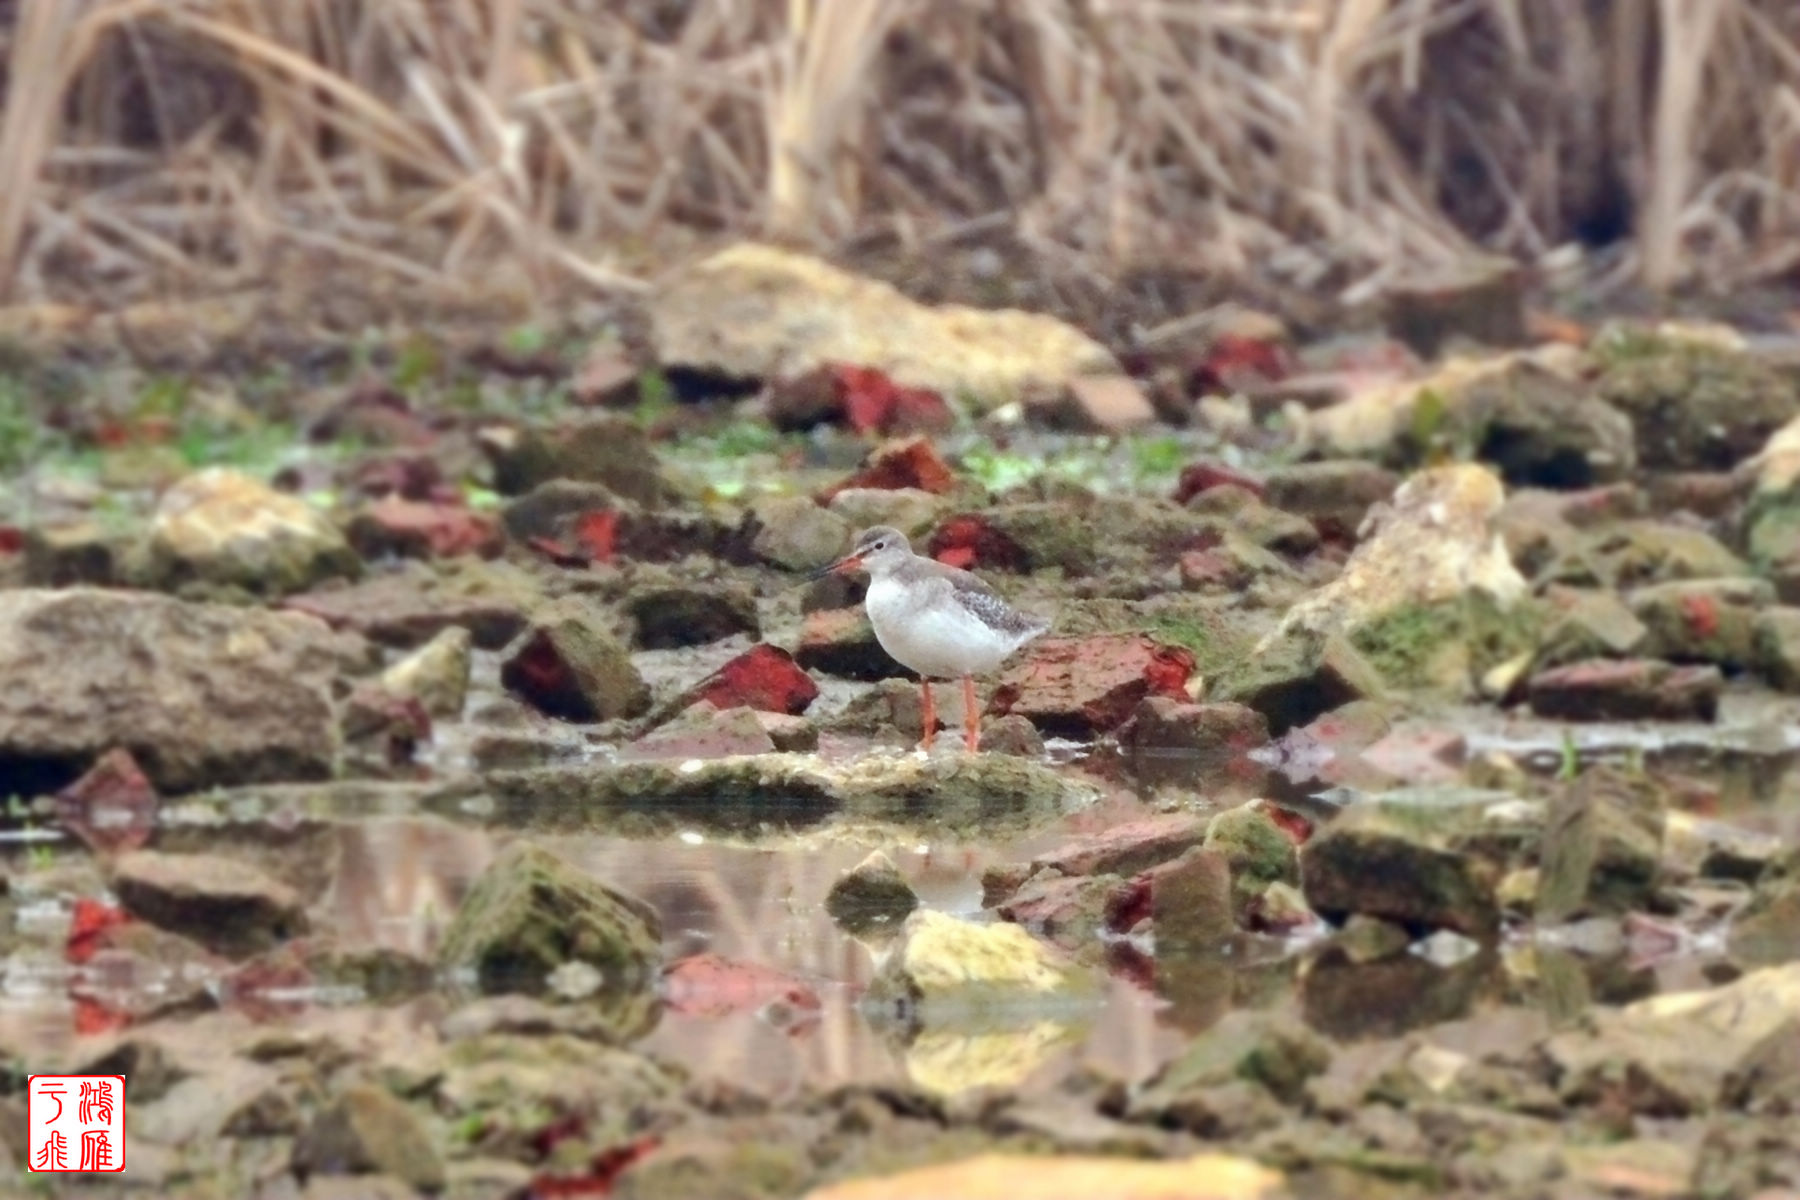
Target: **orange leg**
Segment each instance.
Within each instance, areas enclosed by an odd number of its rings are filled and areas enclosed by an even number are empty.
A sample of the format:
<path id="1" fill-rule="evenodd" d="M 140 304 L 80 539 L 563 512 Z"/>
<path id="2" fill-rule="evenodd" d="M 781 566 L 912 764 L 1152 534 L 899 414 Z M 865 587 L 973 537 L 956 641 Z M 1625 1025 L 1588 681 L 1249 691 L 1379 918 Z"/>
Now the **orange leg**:
<path id="1" fill-rule="evenodd" d="M 968 752 L 973 753 L 978 751 L 980 735 L 980 714 L 978 706 L 975 687 L 972 676 L 965 675 L 962 680 L 965 715 L 965 745 Z"/>
<path id="2" fill-rule="evenodd" d="M 931 749 L 934 741 L 937 722 L 935 707 L 929 678 L 921 676 L 922 702 L 922 739 L 919 747 L 927 751 Z"/>

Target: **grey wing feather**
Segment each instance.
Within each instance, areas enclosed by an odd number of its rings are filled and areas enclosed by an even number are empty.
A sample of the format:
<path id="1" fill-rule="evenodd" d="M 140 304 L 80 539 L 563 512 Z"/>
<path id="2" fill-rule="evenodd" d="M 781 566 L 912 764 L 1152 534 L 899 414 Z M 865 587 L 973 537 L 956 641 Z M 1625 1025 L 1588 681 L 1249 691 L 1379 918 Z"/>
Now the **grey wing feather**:
<path id="1" fill-rule="evenodd" d="M 952 591 L 953 596 L 966 609 L 991 627 L 1013 636 L 1041 633 L 1048 628 L 1048 622 L 1039 617 L 1017 611 L 977 578 L 975 587 L 971 587 L 958 580 Z"/>

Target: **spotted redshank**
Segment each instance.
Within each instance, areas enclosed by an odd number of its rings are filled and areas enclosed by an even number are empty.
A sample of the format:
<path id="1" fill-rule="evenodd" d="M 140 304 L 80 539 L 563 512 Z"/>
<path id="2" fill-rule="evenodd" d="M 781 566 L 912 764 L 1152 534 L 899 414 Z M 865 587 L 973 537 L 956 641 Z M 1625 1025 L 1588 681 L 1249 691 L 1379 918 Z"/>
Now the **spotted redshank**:
<path id="1" fill-rule="evenodd" d="M 930 680 L 961 677 L 964 699 L 966 748 L 973 753 L 979 748 L 979 718 L 973 676 L 990 672 L 1016 650 L 1049 629 L 1049 621 L 1014 609 L 976 575 L 913 553 L 907 538 L 895 528 L 881 526 L 861 532 L 851 552 L 816 573 L 815 577 L 864 569 L 871 577 L 864 604 L 880 646 L 897 662 L 920 675 L 922 694 L 923 749 L 930 750 L 935 735 L 936 715 Z"/>

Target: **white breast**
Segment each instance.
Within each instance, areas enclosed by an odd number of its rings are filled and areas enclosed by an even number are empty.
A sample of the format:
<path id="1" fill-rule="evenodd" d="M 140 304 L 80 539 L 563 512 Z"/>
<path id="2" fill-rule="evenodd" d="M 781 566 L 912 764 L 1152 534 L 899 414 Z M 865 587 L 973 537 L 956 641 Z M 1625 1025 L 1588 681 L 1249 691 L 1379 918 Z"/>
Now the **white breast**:
<path id="1" fill-rule="evenodd" d="M 979 675 L 993 671 L 1016 647 L 1017 639 L 987 626 L 956 601 L 947 584 L 918 590 L 907 588 L 890 579 L 877 579 L 870 583 L 865 604 L 879 644 L 891 657 L 910 670 L 929 677 L 954 678 L 964 674 Z"/>

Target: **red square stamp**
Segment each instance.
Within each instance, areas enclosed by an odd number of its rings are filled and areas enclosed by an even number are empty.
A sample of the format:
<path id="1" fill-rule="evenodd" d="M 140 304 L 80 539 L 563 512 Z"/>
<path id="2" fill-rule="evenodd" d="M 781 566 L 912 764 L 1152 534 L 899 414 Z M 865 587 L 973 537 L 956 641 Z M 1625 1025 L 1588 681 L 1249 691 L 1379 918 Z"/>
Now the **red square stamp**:
<path id="1" fill-rule="evenodd" d="M 125 1076 L 33 1075 L 28 1077 L 27 1112 L 29 1131 L 29 1169 L 33 1171 L 123 1172 L 125 1168 Z"/>

